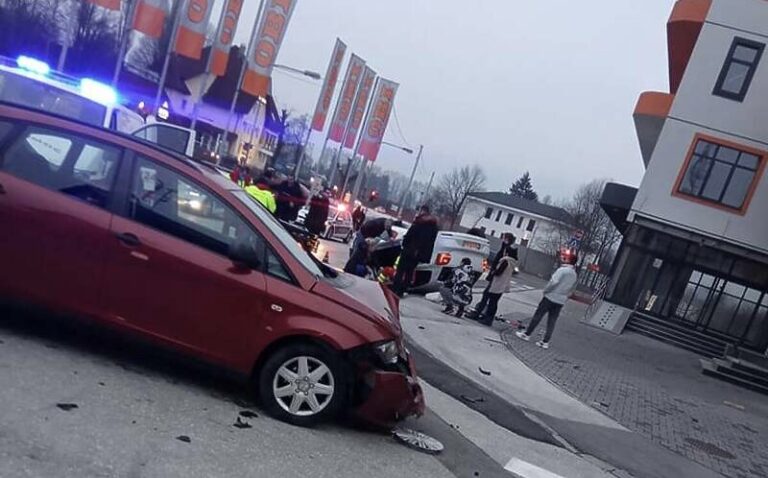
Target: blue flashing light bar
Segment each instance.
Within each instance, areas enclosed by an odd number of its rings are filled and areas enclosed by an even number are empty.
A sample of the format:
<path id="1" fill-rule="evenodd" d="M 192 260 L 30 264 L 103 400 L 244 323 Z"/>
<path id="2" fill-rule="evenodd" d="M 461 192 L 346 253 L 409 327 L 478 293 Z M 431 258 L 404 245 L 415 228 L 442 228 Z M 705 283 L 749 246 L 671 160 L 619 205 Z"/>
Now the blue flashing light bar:
<path id="1" fill-rule="evenodd" d="M 18 57 L 16 61 L 19 68 L 41 75 L 47 75 L 51 72 L 50 66 L 46 63 L 40 60 L 30 57 L 22 55 Z"/>
<path id="2" fill-rule="evenodd" d="M 107 85 L 88 78 L 84 78 L 80 81 L 80 85 L 79 87 L 82 94 L 92 100 L 107 105 L 114 105 L 118 103 L 118 94 L 114 89 Z"/>

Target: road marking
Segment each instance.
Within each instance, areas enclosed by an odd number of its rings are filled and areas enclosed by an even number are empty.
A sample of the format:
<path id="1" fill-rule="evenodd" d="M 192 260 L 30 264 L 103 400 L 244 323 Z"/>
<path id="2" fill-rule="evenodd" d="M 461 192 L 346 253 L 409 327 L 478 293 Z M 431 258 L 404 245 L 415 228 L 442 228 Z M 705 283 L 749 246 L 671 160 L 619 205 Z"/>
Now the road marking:
<path id="1" fill-rule="evenodd" d="M 509 471 L 523 478 L 563 478 L 562 476 L 551 472 L 547 470 L 517 458 L 512 458 L 505 467 L 505 470 Z"/>

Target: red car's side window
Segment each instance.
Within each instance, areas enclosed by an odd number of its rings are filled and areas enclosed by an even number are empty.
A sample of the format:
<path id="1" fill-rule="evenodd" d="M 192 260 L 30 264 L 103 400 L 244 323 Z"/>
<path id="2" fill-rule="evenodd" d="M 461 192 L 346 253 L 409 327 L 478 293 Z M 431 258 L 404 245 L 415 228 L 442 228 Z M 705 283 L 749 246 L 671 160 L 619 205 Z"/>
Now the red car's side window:
<path id="1" fill-rule="evenodd" d="M 132 219 L 158 230 L 221 255 L 228 255 L 232 248 L 245 246 L 257 251 L 264 251 L 264 241 L 234 210 L 217 196 L 191 179 L 164 166 L 144 158 L 138 158 L 133 174 L 130 202 L 130 214 Z"/>
<path id="2" fill-rule="evenodd" d="M 29 126 L 16 136 L 4 151 L 0 169 L 7 173 L 40 186 L 71 196 L 98 207 L 107 208 L 113 188 L 122 150 L 112 146 L 58 130 L 34 126 Z"/>

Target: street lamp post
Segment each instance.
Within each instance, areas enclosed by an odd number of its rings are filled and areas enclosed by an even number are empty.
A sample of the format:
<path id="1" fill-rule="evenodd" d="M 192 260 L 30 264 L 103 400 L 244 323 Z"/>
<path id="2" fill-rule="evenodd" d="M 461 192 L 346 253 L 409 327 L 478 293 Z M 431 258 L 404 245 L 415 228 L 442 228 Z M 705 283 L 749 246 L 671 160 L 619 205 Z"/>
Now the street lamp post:
<path id="1" fill-rule="evenodd" d="M 364 175 L 369 165 L 369 162 L 363 158 L 361 167 L 352 190 L 351 193 L 351 201 L 354 202 L 358 197 Z M 356 169 L 356 154 L 350 159 L 352 167 L 348 168 L 345 176 L 344 185 L 341 191 L 342 191 L 342 196 L 346 191 L 351 170 Z M 380 144 L 399 149 L 409 154 L 415 153 L 412 149 L 392 143 L 384 141 Z"/>
<path id="2" fill-rule="evenodd" d="M 398 217 L 402 218 L 403 209 L 406 197 L 410 191 L 422 154 L 423 150 L 423 145 L 420 145 L 417 157 L 412 171 L 409 180 L 408 184 L 401 197 L 398 208 Z"/>

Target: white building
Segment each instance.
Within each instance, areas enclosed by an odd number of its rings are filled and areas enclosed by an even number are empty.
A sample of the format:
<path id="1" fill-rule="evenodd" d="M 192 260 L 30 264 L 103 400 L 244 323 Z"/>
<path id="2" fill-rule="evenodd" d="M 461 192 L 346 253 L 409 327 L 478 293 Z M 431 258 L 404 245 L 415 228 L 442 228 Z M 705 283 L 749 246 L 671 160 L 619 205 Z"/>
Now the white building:
<path id="1" fill-rule="evenodd" d="M 629 310 L 640 308 L 629 323 L 645 321 L 648 335 L 683 334 L 692 346 L 730 343 L 761 352 L 768 347 L 768 186 L 762 175 L 768 160 L 768 70 L 763 53 L 768 40 L 768 3 L 764 0 L 678 0 L 668 22 L 669 92 L 647 92 L 640 95 L 635 112 L 636 128 L 646 171 L 637 193 L 616 185 L 607 186 L 602 203 L 625 237 L 614 269 L 607 299 Z"/>
<path id="2" fill-rule="evenodd" d="M 480 228 L 487 236 L 500 238 L 504 233 L 512 233 L 516 238 L 516 244 L 546 253 L 554 252 L 559 245 L 561 234 L 564 229 L 568 229 L 571 218 L 567 212 L 563 209 L 520 198 L 504 192 L 479 192 L 470 194 L 467 198 L 460 217 L 459 226 L 465 229 Z"/>

